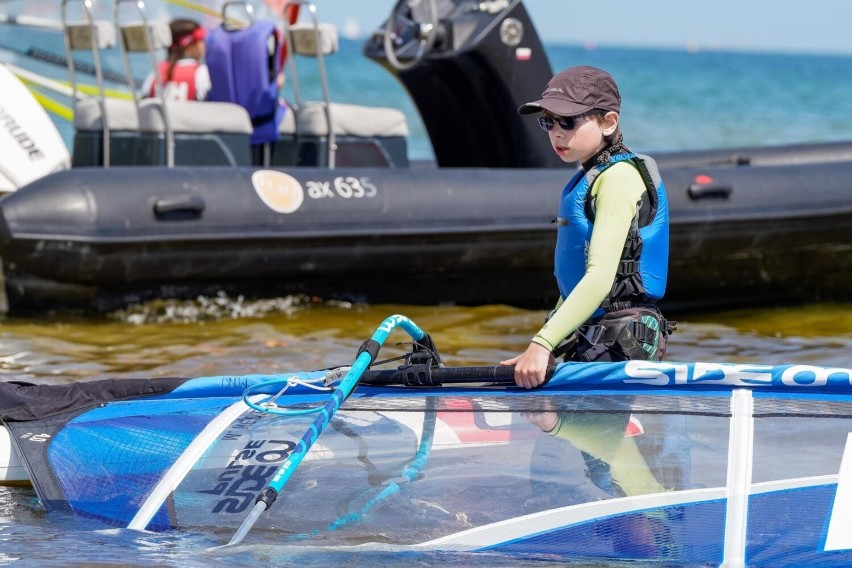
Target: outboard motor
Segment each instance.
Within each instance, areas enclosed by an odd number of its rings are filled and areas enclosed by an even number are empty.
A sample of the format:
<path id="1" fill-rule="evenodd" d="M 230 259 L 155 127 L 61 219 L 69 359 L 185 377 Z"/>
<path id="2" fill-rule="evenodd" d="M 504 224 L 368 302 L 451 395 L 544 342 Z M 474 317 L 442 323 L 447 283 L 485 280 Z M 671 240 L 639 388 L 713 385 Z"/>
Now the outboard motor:
<path id="1" fill-rule="evenodd" d="M 229 25 L 230 17 L 223 17 L 223 24 L 208 34 L 206 41 L 206 60 L 212 84 L 207 100 L 236 103 L 248 110 L 254 129 L 251 139 L 253 146 L 275 142 L 278 138 L 278 127 L 286 111 L 286 107 L 279 103 L 277 77 L 281 69 L 281 55 L 282 43 L 274 22 L 250 19 L 244 26 Z"/>
<path id="2" fill-rule="evenodd" d="M 553 153 L 548 137 L 541 132 L 538 123 L 517 115 L 517 107 L 538 97 L 553 74 L 550 63 L 528 13 L 520 0 L 488 0 L 477 2 L 466 0 L 424 0 L 417 3 L 399 0 L 383 28 L 374 33 L 364 47 L 364 54 L 383 65 L 403 83 L 417 106 L 430 137 L 439 167 L 531 168 L 564 166 L 563 162 Z"/>

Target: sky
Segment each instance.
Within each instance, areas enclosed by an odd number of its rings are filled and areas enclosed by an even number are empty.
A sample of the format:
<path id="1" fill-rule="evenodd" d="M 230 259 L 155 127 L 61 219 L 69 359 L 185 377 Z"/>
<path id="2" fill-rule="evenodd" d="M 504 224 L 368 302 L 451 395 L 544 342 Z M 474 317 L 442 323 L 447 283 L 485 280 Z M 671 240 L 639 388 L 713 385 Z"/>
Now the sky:
<path id="1" fill-rule="evenodd" d="M 526 0 L 525 4 L 540 35 L 545 41 L 576 44 L 620 46 L 681 47 L 692 49 L 718 49 L 731 50 L 852 54 L 852 34 L 849 29 L 852 12 L 852 0 L 810 0 L 806 2 L 777 2 L 770 0 L 706 0 L 699 2 L 684 0 L 643 0 L 639 2 L 613 2 L 557 0 Z M 315 0 L 320 20 L 336 24 L 342 35 L 346 29 L 359 28 L 362 36 L 371 33 L 385 18 L 396 0 Z M 577 7 L 595 5 L 594 9 L 581 10 Z"/>
<path id="2" fill-rule="evenodd" d="M 587 0 L 523 0 L 540 35 L 546 42 L 593 46 L 629 46 L 679 48 L 694 50 L 714 50 L 829 53 L 852 55 L 852 33 L 848 30 L 852 19 L 852 0 L 809 0 L 805 2 L 781 2 L 770 0 L 642 0 L 638 2 Z M 311 0 L 317 5 L 319 20 L 336 24 L 342 36 L 366 37 L 385 20 L 397 0 Z M 219 7 L 225 0 L 152 0 L 151 4 Z M 28 0 L 0 0 L 0 13 L 15 7 L 42 5 Z M 103 5 L 111 17 L 112 0 L 94 0 L 95 6 Z M 282 4 L 287 0 L 248 0 L 252 4 Z"/>

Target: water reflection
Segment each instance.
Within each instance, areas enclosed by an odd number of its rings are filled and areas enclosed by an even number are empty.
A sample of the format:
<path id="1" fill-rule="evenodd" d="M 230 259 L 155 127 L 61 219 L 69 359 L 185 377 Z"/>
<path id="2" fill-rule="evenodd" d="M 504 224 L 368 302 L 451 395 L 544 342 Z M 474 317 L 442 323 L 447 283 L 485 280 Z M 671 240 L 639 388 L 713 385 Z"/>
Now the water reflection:
<path id="1" fill-rule="evenodd" d="M 190 302 L 156 302 L 97 318 L 55 316 L 36 319 L 11 318 L 0 321 L 0 374 L 1 378 L 45 382 L 60 382 L 109 377 L 203 376 L 224 373 L 266 373 L 316 369 L 351 363 L 361 342 L 390 314 L 401 313 L 410 317 L 434 338 L 448 365 L 492 364 L 522 351 L 543 320 L 544 313 L 501 306 L 459 307 L 444 306 L 354 305 L 343 303 L 320 303 L 307 298 L 285 298 L 256 302 L 221 297 Z M 674 361 L 715 361 L 772 364 L 795 363 L 848 367 L 848 350 L 852 341 L 852 304 L 821 304 L 797 307 L 696 314 L 676 314 L 681 329 L 672 337 L 666 359 Z M 382 351 L 382 357 L 404 352 L 406 348 L 392 345 L 407 338 L 393 336 Z"/>

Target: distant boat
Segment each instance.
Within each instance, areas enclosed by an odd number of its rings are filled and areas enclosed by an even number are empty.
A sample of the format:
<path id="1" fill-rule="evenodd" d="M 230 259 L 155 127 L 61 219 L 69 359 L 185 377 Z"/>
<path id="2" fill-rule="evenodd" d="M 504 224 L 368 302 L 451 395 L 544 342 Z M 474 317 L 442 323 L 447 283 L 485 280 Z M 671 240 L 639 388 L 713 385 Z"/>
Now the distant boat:
<path id="1" fill-rule="evenodd" d="M 248 141 L 253 127 L 245 109 L 227 102 L 161 104 L 156 98 L 138 103 L 106 99 L 107 122 L 97 98 L 78 102 L 72 169 L 45 176 L 0 201 L 0 255 L 9 312 L 26 313 L 51 309 L 110 310 L 154 298 L 184 298 L 220 292 L 257 297 L 294 293 L 375 303 L 504 303 L 536 309 L 554 305 L 552 258 L 559 190 L 572 174 L 555 155 L 535 122 L 516 115 L 519 104 L 536 98 L 553 71 L 522 1 L 472 4 L 457 0 L 440 4 L 432 15 L 427 1 L 411 9 L 403 2 L 364 45 L 364 53 L 395 75 L 410 93 L 431 138 L 436 164 L 408 161 L 406 117 L 395 109 L 295 100 L 280 127 L 280 140 L 253 154 Z M 852 201 L 847 181 L 852 173 L 852 142 L 654 154 L 668 190 L 671 218 L 670 277 L 665 302 L 671 307 L 697 309 L 849 297 L 852 276 Z M 289 24 L 290 56 L 311 54 L 320 62 L 336 49 L 336 32 L 327 25 Z M 155 22 L 146 27 L 117 20 L 122 37 L 148 38 L 129 48 L 153 50 Z M 89 27 L 114 30 L 113 23 L 96 22 Z M 288 81 L 299 81 L 294 68 Z"/>

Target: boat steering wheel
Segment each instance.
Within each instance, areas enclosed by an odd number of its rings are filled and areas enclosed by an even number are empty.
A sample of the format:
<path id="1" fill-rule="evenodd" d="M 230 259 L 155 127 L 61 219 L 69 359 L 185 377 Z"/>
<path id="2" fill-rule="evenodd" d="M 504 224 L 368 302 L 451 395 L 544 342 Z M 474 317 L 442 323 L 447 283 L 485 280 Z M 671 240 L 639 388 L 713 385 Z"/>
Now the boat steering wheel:
<path id="1" fill-rule="evenodd" d="M 383 46 L 387 59 L 391 66 L 400 71 L 408 70 L 418 65 L 434 45 L 437 36 L 438 26 L 438 15 L 436 0 L 399 0 L 392 10 L 386 24 L 383 42 Z M 415 50 L 413 56 L 407 56 L 411 50 Z"/>

